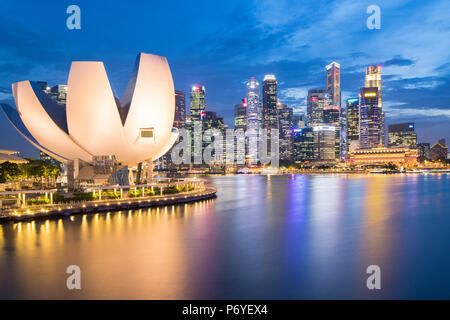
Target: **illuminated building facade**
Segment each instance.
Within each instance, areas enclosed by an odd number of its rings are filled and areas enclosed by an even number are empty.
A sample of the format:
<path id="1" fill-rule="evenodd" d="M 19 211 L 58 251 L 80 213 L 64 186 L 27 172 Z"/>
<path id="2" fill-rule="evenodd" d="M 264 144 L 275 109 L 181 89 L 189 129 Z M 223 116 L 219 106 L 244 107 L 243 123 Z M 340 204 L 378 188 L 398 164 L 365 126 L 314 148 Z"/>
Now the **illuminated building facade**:
<path id="1" fill-rule="evenodd" d="M 359 149 L 359 98 L 349 98 L 346 102 L 346 122 L 347 126 L 346 128 L 347 134 L 346 139 L 347 137 L 347 150 L 352 150 L 351 146 L 356 144 Z"/>
<path id="2" fill-rule="evenodd" d="M 380 108 L 382 108 L 382 90 L 381 71 L 381 67 L 379 66 L 368 66 L 366 70 L 365 83 L 365 87 L 368 88 L 377 88 L 378 90 L 378 103 Z"/>
<path id="3" fill-rule="evenodd" d="M 340 109 L 341 105 L 341 101 L 340 78 L 340 64 L 336 62 L 332 62 L 332 63 L 326 66 L 326 86 L 331 102 L 331 106 L 336 106 L 339 111 Z"/>
<path id="4" fill-rule="evenodd" d="M 347 110 L 346 106 L 341 106 L 340 111 L 340 135 L 339 148 L 340 152 L 339 154 L 339 158 L 341 162 L 344 162 L 347 155 Z"/>
<path id="5" fill-rule="evenodd" d="M 336 131 L 334 126 L 313 126 L 314 144 L 314 160 L 322 162 L 330 162 L 335 160 L 335 141 Z"/>
<path id="6" fill-rule="evenodd" d="M 271 129 L 278 128 L 277 109 L 277 81 L 275 75 L 265 75 L 262 86 L 262 94 L 263 110 L 262 108 L 263 116 L 263 128 L 267 129 L 269 133 Z"/>
<path id="7" fill-rule="evenodd" d="M 382 146 L 386 146 L 387 145 L 386 140 L 386 113 L 383 111 L 381 111 L 381 115 L 380 132 L 380 143 Z"/>
<path id="8" fill-rule="evenodd" d="M 277 107 L 278 109 L 279 133 L 279 154 L 280 160 L 292 160 L 292 141 L 293 119 L 293 109 L 288 107 L 284 104 L 278 103 Z"/>
<path id="9" fill-rule="evenodd" d="M 245 131 L 246 127 L 246 108 L 247 104 L 246 102 L 246 98 L 244 98 L 241 104 L 235 104 L 234 109 L 234 121 L 235 129 L 241 129 Z"/>
<path id="10" fill-rule="evenodd" d="M 305 119 L 305 115 L 303 114 L 294 114 L 293 117 L 293 128 L 304 128 L 306 123 Z"/>
<path id="11" fill-rule="evenodd" d="M 318 125 L 322 125 L 324 122 L 324 110 L 330 107 L 331 101 L 329 98 L 329 94 L 326 90 L 318 89 L 308 90 L 307 103 L 307 125 L 311 127 Z"/>
<path id="12" fill-rule="evenodd" d="M 377 87 L 371 87 L 369 88 L 361 88 L 360 97 L 360 113 L 359 134 L 360 148 L 364 149 L 368 149 L 378 147 L 380 144 L 380 133 L 382 116 L 381 113 L 381 109 L 379 105 L 378 96 L 379 92 Z"/>
<path id="13" fill-rule="evenodd" d="M 417 135 L 415 131 L 415 127 L 414 123 L 402 123 L 398 124 L 389 125 L 388 140 L 389 138 L 389 147 L 401 147 L 416 148 L 417 144 Z"/>
<path id="14" fill-rule="evenodd" d="M 417 164 L 418 156 L 418 149 L 402 148 L 398 148 L 376 147 L 378 148 L 366 149 L 357 149 L 353 152 L 349 152 L 346 161 L 347 165 L 383 165 L 391 163 L 401 166 L 413 166 Z"/>
<path id="15" fill-rule="evenodd" d="M 247 155 L 249 164 L 256 164 L 259 160 L 259 145 L 262 114 L 261 116 L 260 90 L 260 86 L 258 81 L 254 78 L 250 78 L 246 84 L 247 90 L 247 98 L 246 96 L 247 106 L 246 110 L 247 120 L 248 141 L 247 145 L 248 149 Z"/>
<path id="16" fill-rule="evenodd" d="M 306 162 L 310 162 L 314 161 L 314 135 L 313 128 L 309 127 L 305 127 L 303 128 L 297 128 L 293 129 L 293 161 L 298 164 Z"/>
<path id="17" fill-rule="evenodd" d="M 186 109 L 185 94 L 181 91 L 175 90 L 175 110 L 174 127 L 179 128 L 184 128 L 186 125 Z"/>
<path id="18" fill-rule="evenodd" d="M 190 114 L 193 122 L 194 121 L 202 121 L 204 114 L 206 104 L 205 103 L 205 97 L 206 91 L 204 86 L 200 86 L 196 85 L 191 88 L 190 95 Z"/>

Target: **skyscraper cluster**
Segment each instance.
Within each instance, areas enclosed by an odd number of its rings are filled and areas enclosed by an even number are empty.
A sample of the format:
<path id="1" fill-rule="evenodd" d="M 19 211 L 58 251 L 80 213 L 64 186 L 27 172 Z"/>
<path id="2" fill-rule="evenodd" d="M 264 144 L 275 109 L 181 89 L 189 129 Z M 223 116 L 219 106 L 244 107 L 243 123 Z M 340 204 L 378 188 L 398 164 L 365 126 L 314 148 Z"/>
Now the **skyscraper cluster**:
<path id="1" fill-rule="evenodd" d="M 244 156 L 234 149 L 234 159 L 245 157 L 245 166 L 261 164 L 260 149 L 262 143 L 267 143 L 267 153 L 271 154 L 271 139 L 278 134 L 278 152 L 280 163 L 302 164 L 333 164 L 346 161 L 356 153 L 370 156 L 373 149 L 373 155 L 387 153 L 389 148 L 417 149 L 418 153 L 428 158 L 430 154 L 441 156 L 445 151 L 445 142 L 434 145 L 434 154 L 429 144 L 418 144 L 414 123 L 404 123 L 390 125 L 387 133 L 386 118 L 382 103 L 381 66 L 370 66 L 366 68 L 364 83 L 355 97 L 346 99 L 344 105 L 341 100 L 341 65 L 336 62 L 332 62 L 325 67 L 325 88 L 309 89 L 306 101 L 306 114 L 295 114 L 292 108 L 280 102 L 278 98 L 278 80 L 274 74 L 266 74 L 260 83 L 255 77 L 250 77 L 245 84 L 246 96 L 238 103 L 234 105 L 234 130 L 241 129 L 247 133 L 245 138 L 235 136 L 235 143 L 240 139 L 245 145 Z M 202 143 L 201 150 L 211 143 L 211 139 L 205 139 L 204 132 L 209 129 L 218 129 L 224 133 L 227 128 L 222 117 L 206 108 L 206 91 L 205 86 L 197 85 L 190 89 L 190 115 L 186 115 L 186 104 L 184 94 L 176 90 L 176 103 L 175 126 L 188 129 L 192 135 L 192 144 L 196 138 Z M 194 131 L 194 122 L 200 122 L 202 131 Z M 266 141 L 262 137 L 263 131 L 266 136 Z M 227 158 L 224 149 L 223 159 Z M 391 151 L 396 154 L 402 150 Z"/>

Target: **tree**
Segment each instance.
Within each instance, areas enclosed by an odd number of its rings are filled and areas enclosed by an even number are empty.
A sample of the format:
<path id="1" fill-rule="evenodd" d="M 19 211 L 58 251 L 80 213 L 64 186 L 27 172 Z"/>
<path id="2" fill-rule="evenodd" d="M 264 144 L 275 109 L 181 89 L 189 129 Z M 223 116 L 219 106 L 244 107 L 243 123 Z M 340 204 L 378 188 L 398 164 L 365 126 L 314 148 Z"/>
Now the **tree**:
<path id="1" fill-rule="evenodd" d="M 9 180 L 14 180 L 19 178 L 21 174 L 21 171 L 19 167 L 16 163 L 6 162 L 0 164 L 0 183 L 3 183 Z"/>

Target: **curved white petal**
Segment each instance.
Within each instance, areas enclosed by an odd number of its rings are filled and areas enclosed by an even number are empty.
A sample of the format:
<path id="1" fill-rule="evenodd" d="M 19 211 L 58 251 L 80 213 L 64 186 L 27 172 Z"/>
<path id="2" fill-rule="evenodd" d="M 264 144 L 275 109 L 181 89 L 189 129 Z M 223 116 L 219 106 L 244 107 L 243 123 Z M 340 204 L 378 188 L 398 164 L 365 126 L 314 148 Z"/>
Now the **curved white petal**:
<path id="1" fill-rule="evenodd" d="M 124 127 L 125 133 L 130 149 L 130 158 L 137 162 L 145 161 L 147 159 L 156 159 L 165 149 L 166 153 L 172 145 L 170 142 L 173 137 L 172 132 L 172 128 L 175 110 L 175 98 L 173 81 L 170 69 L 167 61 L 165 57 L 149 54 L 141 53 L 138 57 L 137 72 L 134 89 Z M 143 139 L 138 139 L 141 128 L 152 128 L 154 132 L 154 139 L 147 141 Z"/>
<path id="2" fill-rule="evenodd" d="M 46 111 L 37 97 L 29 81 L 21 81 L 13 84 L 13 93 L 17 109 L 24 124 L 30 133 L 36 140 L 39 144 L 54 153 L 68 159 L 81 159 L 85 161 L 92 161 L 92 156 L 73 141 L 61 127 L 56 124 Z"/>
<path id="3" fill-rule="evenodd" d="M 126 141 L 124 136 L 122 123 L 114 95 L 112 90 L 104 67 L 103 62 L 73 62 L 70 70 L 68 84 L 68 90 L 66 102 L 67 106 L 67 123 L 70 136 L 92 154 L 98 156 L 115 155 L 117 160 L 120 161 L 127 155 L 127 150 Z"/>

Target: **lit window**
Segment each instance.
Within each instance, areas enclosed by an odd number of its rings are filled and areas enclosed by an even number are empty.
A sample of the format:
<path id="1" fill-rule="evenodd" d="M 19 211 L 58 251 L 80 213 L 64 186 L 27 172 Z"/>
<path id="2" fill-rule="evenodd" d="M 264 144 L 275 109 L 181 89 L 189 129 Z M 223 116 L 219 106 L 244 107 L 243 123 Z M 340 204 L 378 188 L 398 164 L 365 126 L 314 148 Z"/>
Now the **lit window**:
<path id="1" fill-rule="evenodd" d="M 154 128 L 141 128 L 139 132 L 139 134 L 137 140 L 141 140 L 141 139 L 145 141 L 152 140 L 156 139 L 155 138 L 155 135 Z"/>
<path id="2" fill-rule="evenodd" d="M 141 132 L 141 138 L 152 138 L 154 137 L 154 133 L 152 129 L 142 129 Z"/>

